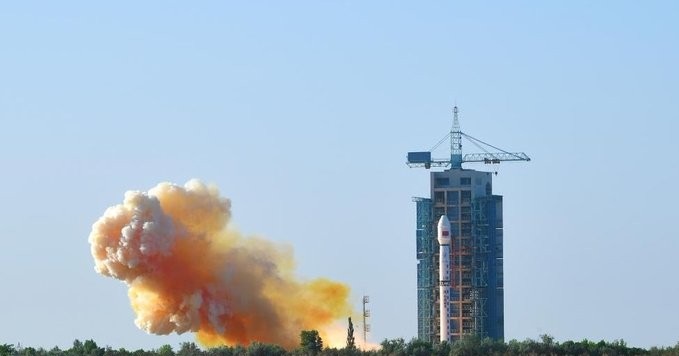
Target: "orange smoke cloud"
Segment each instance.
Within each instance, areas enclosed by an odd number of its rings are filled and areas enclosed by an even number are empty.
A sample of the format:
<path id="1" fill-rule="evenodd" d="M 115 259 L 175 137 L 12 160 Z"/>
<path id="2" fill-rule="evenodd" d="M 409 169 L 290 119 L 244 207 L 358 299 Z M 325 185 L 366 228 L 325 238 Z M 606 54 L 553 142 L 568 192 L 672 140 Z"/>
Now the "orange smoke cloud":
<path id="1" fill-rule="evenodd" d="M 246 345 L 254 341 L 277 344 L 289 348 L 296 347 L 301 330 L 316 329 L 323 335 L 333 322 L 353 314 L 349 301 L 349 289 L 346 285 L 321 278 L 309 281 L 302 281 L 294 275 L 294 263 L 291 249 L 256 238 L 245 238 L 228 228 L 230 217 L 230 200 L 220 197 L 217 188 L 192 179 L 184 187 L 163 182 L 147 192 L 127 191 L 123 204 L 108 208 L 103 216 L 94 224 L 89 239 L 97 273 L 124 281 L 129 287 L 128 294 L 136 316 L 135 325 L 149 333 L 160 334 L 196 332 L 198 340 L 207 346 L 240 344 Z"/>

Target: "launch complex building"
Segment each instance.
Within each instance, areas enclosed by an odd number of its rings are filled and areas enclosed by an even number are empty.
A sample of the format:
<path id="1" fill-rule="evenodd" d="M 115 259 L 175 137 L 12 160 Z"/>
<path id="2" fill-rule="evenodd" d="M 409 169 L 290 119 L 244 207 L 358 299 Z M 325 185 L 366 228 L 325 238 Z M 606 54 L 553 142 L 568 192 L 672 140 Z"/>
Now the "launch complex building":
<path id="1" fill-rule="evenodd" d="M 436 160 L 431 158 L 431 152 L 408 152 L 407 163 L 410 167 L 443 167 L 443 171 L 430 171 L 430 196 L 413 198 L 416 204 L 417 309 L 418 339 L 432 342 L 445 341 L 454 342 L 471 335 L 504 340 L 504 281 L 503 258 L 503 197 L 493 193 L 492 181 L 493 173 L 462 168 L 462 163 L 475 162 L 493 165 L 505 161 L 530 161 L 525 153 L 510 153 L 476 139 L 460 131 L 458 119 L 458 110 L 455 106 L 453 128 L 449 131 L 451 159 Z M 450 223 L 450 246 L 440 246 L 437 237 L 437 225 L 444 215 Z M 462 155 L 462 137 L 483 149 L 484 153 Z M 450 257 L 441 258 L 440 251 L 449 251 Z M 442 298 L 444 288 L 449 288 L 447 295 Z M 440 261 L 448 260 L 447 266 L 440 265 Z M 492 147 L 496 152 L 491 152 L 483 147 Z M 441 322 L 444 317 L 448 322 Z"/>

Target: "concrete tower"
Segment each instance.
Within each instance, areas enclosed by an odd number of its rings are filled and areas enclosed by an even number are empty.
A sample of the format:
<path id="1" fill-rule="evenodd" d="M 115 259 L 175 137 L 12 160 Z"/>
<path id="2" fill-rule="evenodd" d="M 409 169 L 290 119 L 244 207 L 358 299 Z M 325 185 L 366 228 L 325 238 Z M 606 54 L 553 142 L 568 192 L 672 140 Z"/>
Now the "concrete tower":
<path id="1" fill-rule="evenodd" d="M 471 170 L 452 169 L 441 172 L 431 172 L 431 198 L 416 198 L 417 209 L 418 309 L 418 338 L 433 341 L 443 340 L 440 327 L 441 303 L 438 287 L 439 275 L 439 249 L 434 226 L 444 215 L 450 222 L 451 253 L 450 274 L 450 299 L 448 307 L 449 340 L 454 342 L 468 335 L 475 335 L 503 340 L 504 336 L 504 320 L 502 212 L 502 196 L 492 195 L 492 173 Z"/>

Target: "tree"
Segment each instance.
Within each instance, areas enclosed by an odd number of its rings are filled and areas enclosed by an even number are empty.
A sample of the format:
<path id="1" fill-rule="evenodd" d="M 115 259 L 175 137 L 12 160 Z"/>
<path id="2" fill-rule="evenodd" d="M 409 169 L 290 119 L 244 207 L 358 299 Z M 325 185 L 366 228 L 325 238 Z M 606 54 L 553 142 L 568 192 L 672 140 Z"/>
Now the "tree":
<path id="1" fill-rule="evenodd" d="M 321 338 L 317 330 L 303 330 L 300 334 L 300 344 L 301 348 L 314 354 L 322 351 L 323 347 L 323 343 Z"/>
<path id="2" fill-rule="evenodd" d="M 117 350 L 117 355 L 123 356 L 127 356 L 131 354 L 128 350 L 122 347 Z"/>
<path id="3" fill-rule="evenodd" d="M 449 356 L 452 348 L 450 343 L 446 341 L 435 343 L 432 346 L 432 355 L 443 356 Z"/>
<path id="4" fill-rule="evenodd" d="M 282 356 L 286 354 L 286 350 L 280 346 L 272 344 L 266 344 L 258 342 L 253 342 L 248 346 L 247 351 L 247 356 Z"/>
<path id="5" fill-rule="evenodd" d="M 256 349 L 248 347 L 247 348 L 241 345 L 230 346 L 222 345 L 217 347 L 211 348 L 205 351 L 204 355 L 207 356 L 250 356 L 249 352 Z"/>
<path id="6" fill-rule="evenodd" d="M 91 339 L 88 339 L 83 343 L 82 348 L 84 355 L 93 356 L 103 356 L 105 350 L 103 348 L 99 348 L 95 341 Z"/>
<path id="7" fill-rule="evenodd" d="M 41 353 L 39 351 L 34 348 L 30 346 L 24 348 L 17 354 L 24 356 L 37 356 Z"/>
<path id="8" fill-rule="evenodd" d="M 203 354 L 202 351 L 195 343 L 191 342 L 182 342 L 180 348 L 175 355 L 180 356 L 200 356 Z"/>
<path id="9" fill-rule="evenodd" d="M 429 356 L 433 354 L 433 349 L 431 343 L 427 341 L 418 339 L 414 337 L 406 346 L 406 354 L 412 356 Z"/>
<path id="10" fill-rule="evenodd" d="M 78 339 L 75 339 L 73 342 L 72 348 L 68 351 L 69 354 L 74 355 L 83 355 L 84 351 L 84 347 L 82 342 Z"/>
<path id="11" fill-rule="evenodd" d="M 172 349 L 171 345 L 167 344 L 163 345 L 155 352 L 159 355 L 162 356 L 174 356 L 175 354 L 173 350 Z"/>
<path id="12" fill-rule="evenodd" d="M 14 345 L 10 344 L 0 344 L 0 356 L 9 356 L 14 354 L 15 350 L 15 349 Z"/>
<path id="13" fill-rule="evenodd" d="M 354 331 L 353 324 L 350 316 L 348 319 L 348 324 L 347 339 L 346 348 L 351 349 L 355 349 L 355 344 Z"/>
<path id="14" fill-rule="evenodd" d="M 480 354 L 484 354 L 480 351 L 481 349 L 481 339 L 475 335 L 471 335 L 455 342 L 452 345 L 450 355 L 453 356 L 466 356 Z"/>
<path id="15" fill-rule="evenodd" d="M 406 346 L 403 338 L 398 338 L 390 340 L 386 339 L 381 343 L 381 347 L 380 355 L 391 356 L 401 356 L 405 355 L 405 350 Z"/>

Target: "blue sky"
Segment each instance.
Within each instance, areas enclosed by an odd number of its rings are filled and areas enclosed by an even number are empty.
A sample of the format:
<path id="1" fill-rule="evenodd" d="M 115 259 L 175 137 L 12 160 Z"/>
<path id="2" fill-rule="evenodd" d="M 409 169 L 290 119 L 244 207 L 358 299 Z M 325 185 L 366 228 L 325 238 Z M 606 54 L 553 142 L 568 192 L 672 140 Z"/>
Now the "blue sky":
<path id="1" fill-rule="evenodd" d="M 325 276 L 351 284 L 357 308 L 362 294 L 371 295 L 373 340 L 416 336 L 414 205 L 410 197 L 428 195 L 428 172 L 405 166 L 406 151 L 428 149 L 450 129 L 452 104 L 460 105 L 462 131 L 507 149 L 527 152 L 534 160 L 527 164 L 501 164 L 493 191 L 504 195 L 506 339 L 522 339 L 548 333 L 558 339 L 623 339 L 635 346 L 672 345 L 679 341 L 676 266 L 679 243 L 676 228 L 679 172 L 677 154 L 679 78 L 679 7 L 674 1 L 592 3 L 588 1 L 452 2 L 334 1 L 221 3 L 145 2 L 25 2 L 0 4 L 0 218 L 1 342 L 68 347 L 74 339 L 94 339 L 102 345 L 151 348 L 194 339 L 190 336 L 149 336 L 135 327 L 124 284 L 95 274 L 87 240 L 91 225 L 108 206 L 121 202 L 126 189 L 147 190 L 162 181 L 182 183 L 193 177 L 217 185 L 232 201 L 235 225 L 244 233 L 294 245 L 300 276 Z"/>

